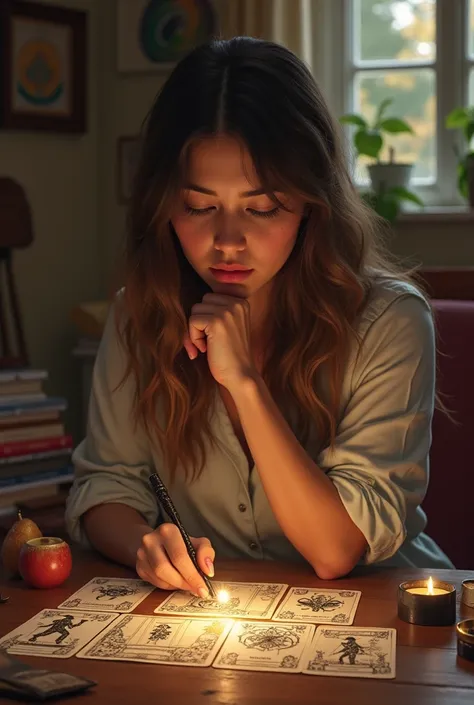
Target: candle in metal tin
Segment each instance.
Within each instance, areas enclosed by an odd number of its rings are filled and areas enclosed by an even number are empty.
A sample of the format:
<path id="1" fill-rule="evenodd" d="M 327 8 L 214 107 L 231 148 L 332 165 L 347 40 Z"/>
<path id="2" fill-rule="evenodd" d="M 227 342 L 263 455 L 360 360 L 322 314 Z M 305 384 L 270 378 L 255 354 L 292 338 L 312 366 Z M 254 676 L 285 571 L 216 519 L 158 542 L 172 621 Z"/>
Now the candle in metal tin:
<path id="1" fill-rule="evenodd" d="M 474 580 L 464 580 L 462 583 L 462 588 L 461 599 L 462 603 L 469 607 L 474 607 Z"/>
<path id="2" fill-rule="evenodd" d="M 429 580 L 418 580 L 408 581 L 400 584 L 398 591 L 398 617 L 406 622 L 424 626 L 442 626 L 454 624 L 456 619 L 456 589 L 452 584 L 440 581 L 434 581 L 430 577 Z"/>
<path id="3" fill-rule="evenodd" d="M 468 660 L 474 663 L 474 619 L 462 620 L 456 625 L 457 641 L 457 652 L 460 657 Z"/>

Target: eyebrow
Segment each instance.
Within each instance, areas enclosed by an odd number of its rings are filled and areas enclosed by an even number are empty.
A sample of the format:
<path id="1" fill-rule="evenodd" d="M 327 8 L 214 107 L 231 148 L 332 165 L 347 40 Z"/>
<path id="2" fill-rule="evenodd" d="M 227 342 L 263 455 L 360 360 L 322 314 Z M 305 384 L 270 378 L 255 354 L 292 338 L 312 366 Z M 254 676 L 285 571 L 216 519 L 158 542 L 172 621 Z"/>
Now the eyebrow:
<path id="1" fill-rule="evenodd" d="M 206 195 L 217 196 L 218 194 L 214 191 L 198 185 L 194 184 L 186 184 L 184 189 L 195 191 Z M 242 192 L 239 195 L 239 197 L 244 198 L 256 196 L 263 195 L 267 194 L 267 190 L 261 187 L 260 188 L 253 190 Z"/>

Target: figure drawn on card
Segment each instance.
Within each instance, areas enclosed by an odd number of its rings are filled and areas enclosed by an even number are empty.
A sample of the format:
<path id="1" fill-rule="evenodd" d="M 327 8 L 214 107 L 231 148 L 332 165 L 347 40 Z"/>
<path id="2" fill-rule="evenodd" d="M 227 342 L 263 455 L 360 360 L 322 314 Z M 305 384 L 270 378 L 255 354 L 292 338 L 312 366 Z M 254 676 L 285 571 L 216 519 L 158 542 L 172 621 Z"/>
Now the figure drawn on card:
<path id="1" fill-rule="evenodd" d="M 356 663 L 356 658 L 359 653 L 364 654 L 366 653 L 362 646 L 356 642 L 355 637 L 349 636 L 341 642 L 341 648 L 338 650 L 334 650 L 332 654 L 341 654 L 339 658 L 339 663 L 344 664 L 344 658 L 347 657 L 350 664 L 353 665 Z"/>
<path id="2" fill-rule="evenodd" d="M 131 596 L 136 594 L 140 591 L 140 587 L 132 587 L 120 585 L 116 586 L 112 585 L 100 585 L 99 587 L 93 588 L 92 592 L 97 592 L 101 593 L 95 598 L 97 602 L 98 601 L 104 598 L 111 600 L 121 597 Z"/>
<path id="3" fill-rule="evenodd" d="M 159 624 L 152 630 L 148 637 L 148 641 L 152 643 L 156 643 L 157 641 L 166 640 L 171 633 L 171 629 L 170 625 L 166 624 Z"/>
<path id="4" fill-rule="evenodd" d="M 244 632 L 237 637 L 241 644 L 250 649 L 256 649 L 260 651 L 279 651 L 283 649 L 291 648 L 299 644 L 300 638 L 298 632 L 305 631 L 298 625 L 293 627 L 273 626 L 268 627 L 254 624 L 244 625 Z"/>
<path id="5" fill-rule="evenodd" d="M 302 606 L 303 611 L 310 609 L 314 612 L 322 611 L 325 612 L 333 611 L 340 607 L 344 604 L 343 601 L 337 599 L 323 594 L 317 594 L 307 598 L 301 598 L 297 600 L 297 603 Z"/>
<path id="6" fill-rule="evenodd" d="M 53 620 L 53 622 L 47 625 L 43 624 L 39 627 L 47 627 L 46 631 L 40 632 L 32 635 L 28 640 L 30 642 L 35 642 L 40 637 L 49 636 L 56 633 L 60 635 L 55 640 L 55 644 L 59 644 L 67 638 L 70 634 L 69 630 L 80 626 L 88 620 L 82 618 L 77 624 L 73 624 L 74 617 L 71 615 L 67 615 L 59 619 Z"/>

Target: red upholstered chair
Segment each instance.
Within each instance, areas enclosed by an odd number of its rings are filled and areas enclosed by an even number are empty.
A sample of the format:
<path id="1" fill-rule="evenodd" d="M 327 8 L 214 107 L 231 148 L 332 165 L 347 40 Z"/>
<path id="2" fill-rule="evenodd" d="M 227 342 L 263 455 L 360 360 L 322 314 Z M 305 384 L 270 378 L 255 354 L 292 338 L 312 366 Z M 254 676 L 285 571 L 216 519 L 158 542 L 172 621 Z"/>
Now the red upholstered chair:
<path id="1" fill-rule="evenodd" d="M 438 388 L 456 423 L 437 410 L 433 422 L 433 438 L 430 456 L 430 483 L 423 507 L 429 517 L 426 532 L 443 548 L 458 569 L 474 569 L 474 347 L 474 301 L 464 300 L 433 299 L 433 305 L 437 322 L 438 338 Z"/>

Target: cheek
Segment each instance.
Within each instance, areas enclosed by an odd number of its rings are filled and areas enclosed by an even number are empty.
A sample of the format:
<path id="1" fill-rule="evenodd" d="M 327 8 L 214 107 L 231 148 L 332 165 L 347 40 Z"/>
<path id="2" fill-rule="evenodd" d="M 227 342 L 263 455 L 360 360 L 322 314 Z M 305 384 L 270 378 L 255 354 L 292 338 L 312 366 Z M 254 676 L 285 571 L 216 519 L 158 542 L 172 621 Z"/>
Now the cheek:
<path id="1" fill-rule="evenodd" d="M 269 229 L 268 236 L 266 239 L 266 248 L 268 260 L 276 264 L 280 264 L 286 260 L 290 254 L 296 241 L 299 225 L 299 220 L 292 220 L 288 222 L 276 225 Z"/>
<path id="2" fill-rule="evenodd" d="M 173 219 L 172 224 L 183 250 L 189 259 L 199 256 L 200 251 L 205 249 L 204 239 L 197 223 L 188 218 L 180 218 L 178 217 Z"/>

